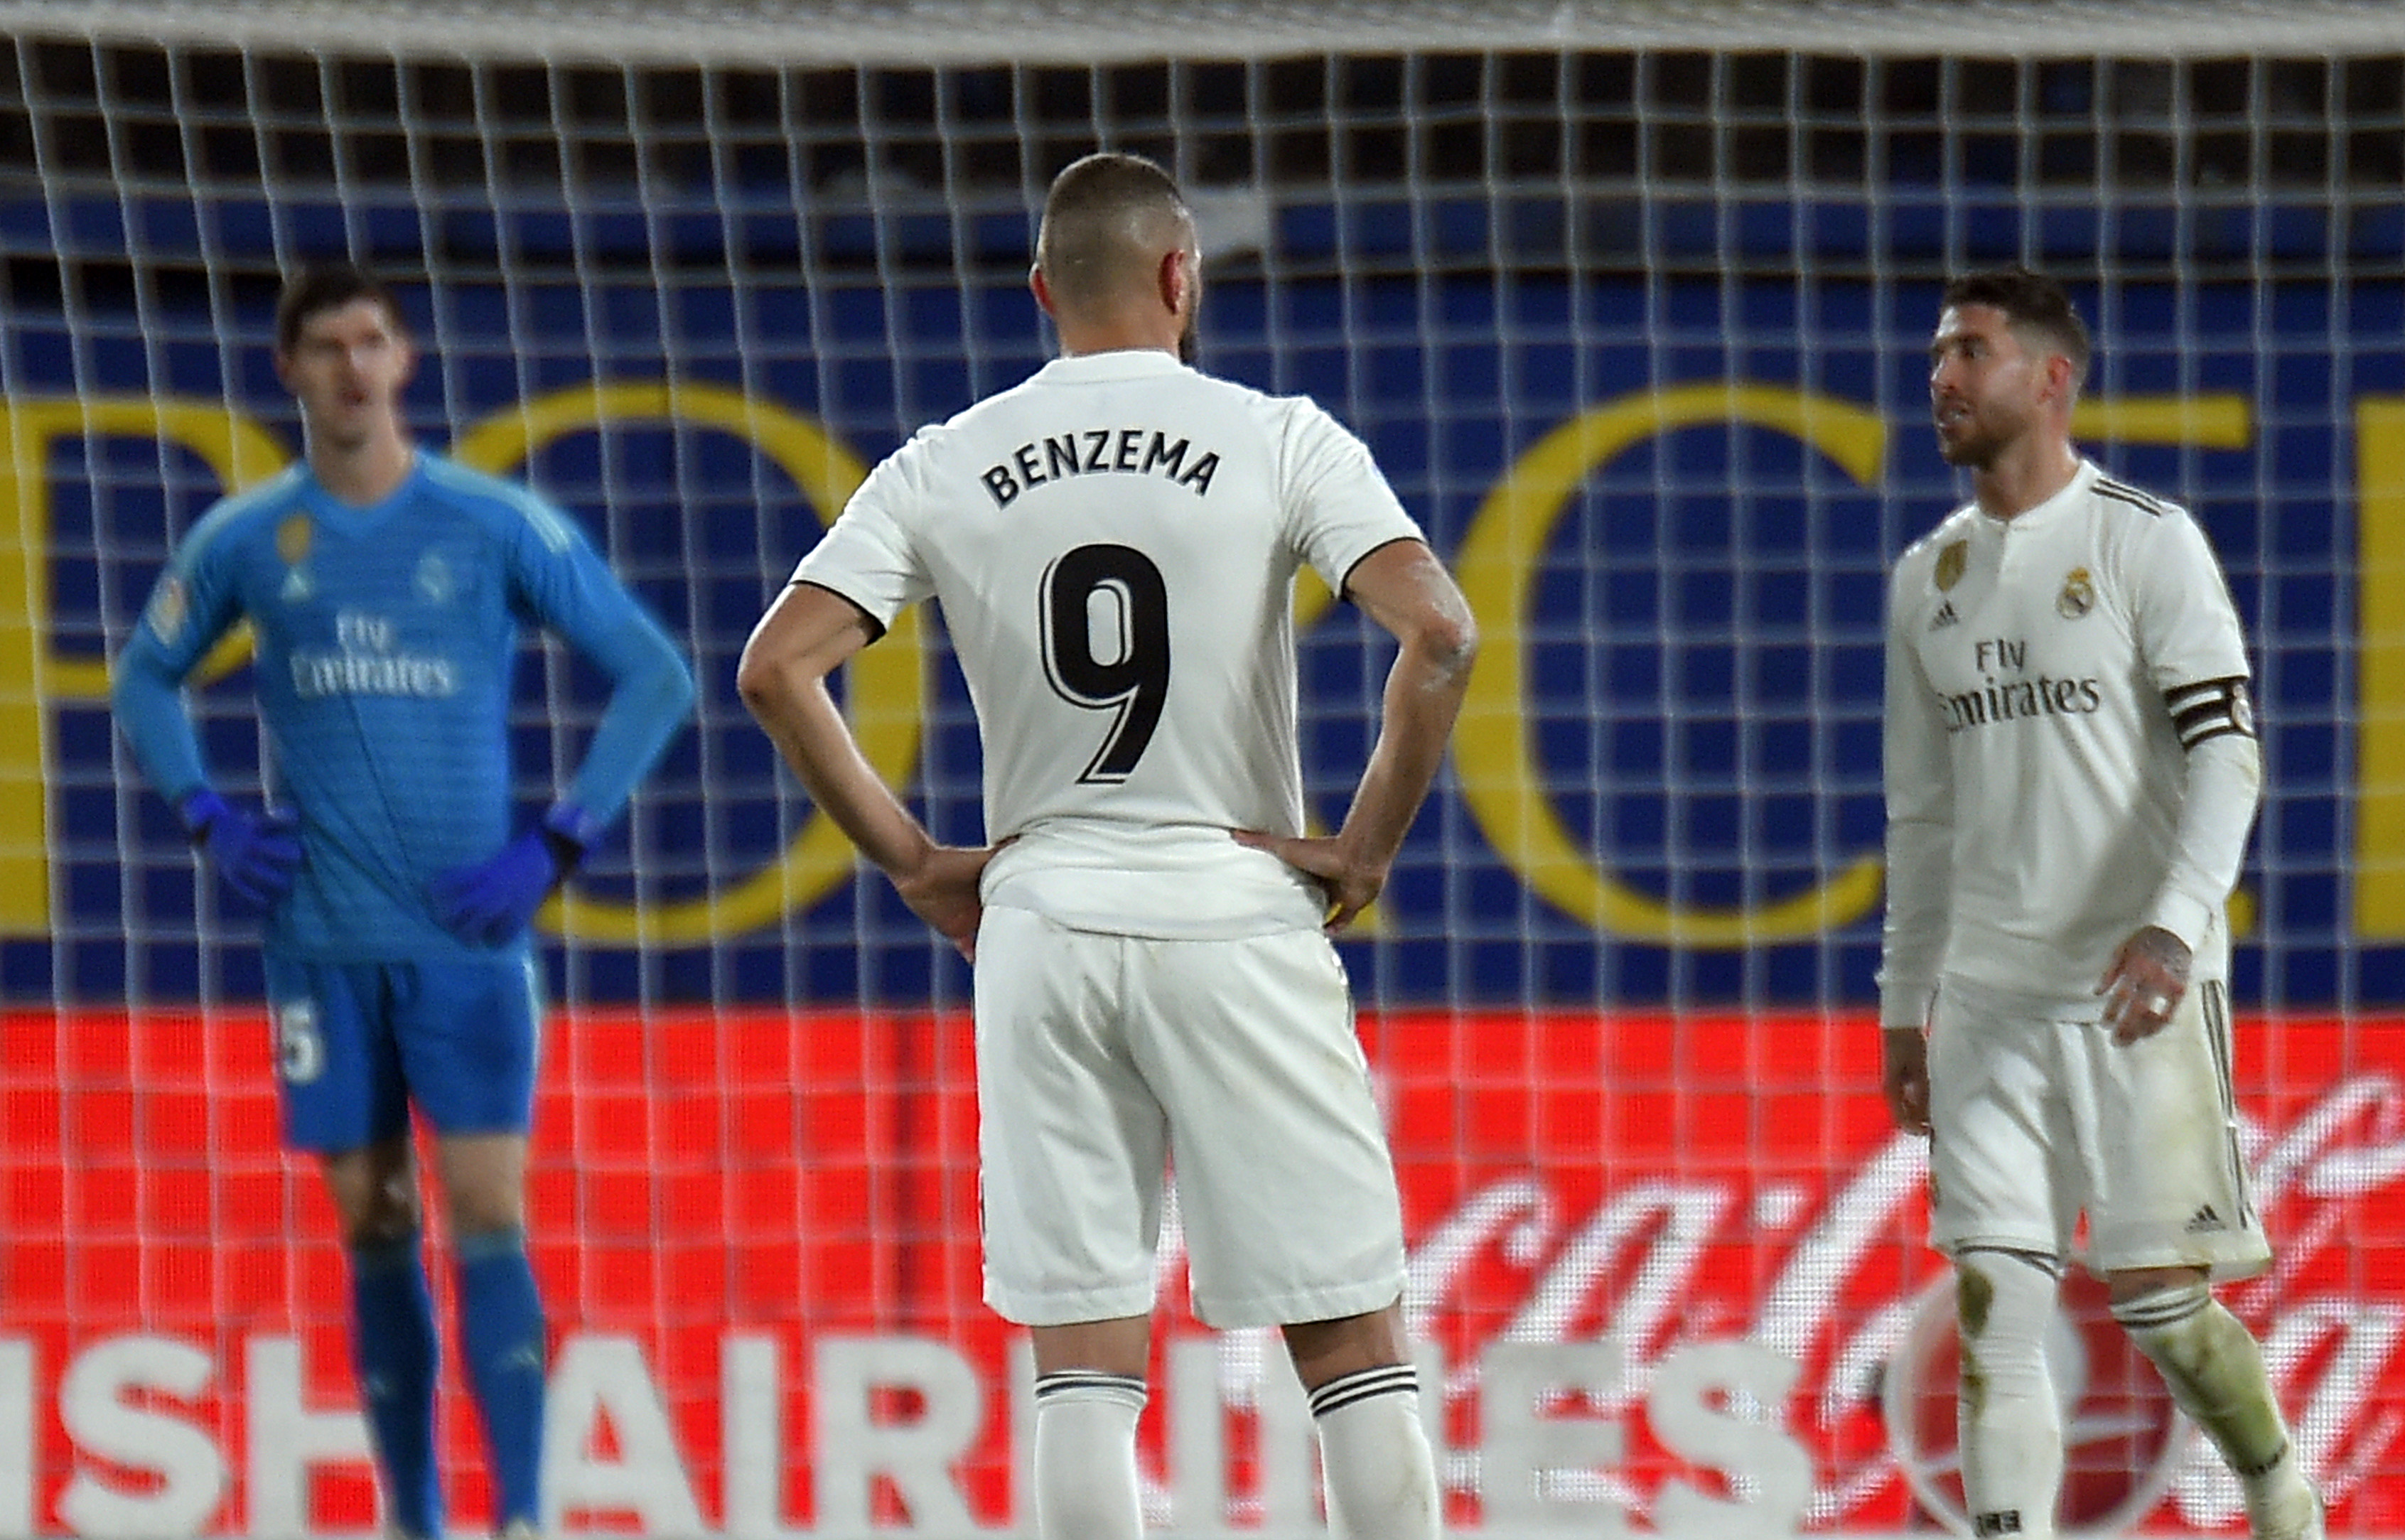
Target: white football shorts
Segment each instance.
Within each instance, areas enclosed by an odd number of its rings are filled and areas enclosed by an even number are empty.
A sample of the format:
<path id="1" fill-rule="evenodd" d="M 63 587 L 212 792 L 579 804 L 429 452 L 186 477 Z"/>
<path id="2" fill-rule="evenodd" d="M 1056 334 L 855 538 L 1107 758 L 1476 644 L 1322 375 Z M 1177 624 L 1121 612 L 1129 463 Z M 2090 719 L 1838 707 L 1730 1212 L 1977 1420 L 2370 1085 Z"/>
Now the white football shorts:
<path id="1" fill-rule="evenodd" d="M 1397 1183 L 1340 959 L 1320 931 L 1292 931 L 1234 940 L 1163 940 L 1070 930 L 1026 910 L 988 905 L 978 935 L 974 982 L 986 1301 L 1006 1320 L 1036 1326 L 1147 1315 L 1153 1307 L 1166 1164 L 1174 1164 L 1195 1315 L 1217 1328 L 1329 1320 L 1384 1309 L 1400 1296 L 1405 1263 Z"/>
<path id="2" fill-rule="evenodd" d="M 2124 1047 L 2103 1022 L 2048 1019 L 1950 978 L 1939 988 L 1930 1029 L 1932 1244 L 1949 1254 L 1972 1246 L 2008 1249 L 2080 1261 L 2094 1274 L 2152 1267 L 2205 1265 L 2216 1278 L 2242 1278 L 2263 1271 L 2271 1257 L 2241 1155 L 2231 1080 L 2231 1041 L 2226 985 L 2211 980 L 2189 988 L 2173 1020 L 2154 1036 Z M 2087 1219 L 2086 1249 L 2078 1250 L 2078 1221 Z"/>

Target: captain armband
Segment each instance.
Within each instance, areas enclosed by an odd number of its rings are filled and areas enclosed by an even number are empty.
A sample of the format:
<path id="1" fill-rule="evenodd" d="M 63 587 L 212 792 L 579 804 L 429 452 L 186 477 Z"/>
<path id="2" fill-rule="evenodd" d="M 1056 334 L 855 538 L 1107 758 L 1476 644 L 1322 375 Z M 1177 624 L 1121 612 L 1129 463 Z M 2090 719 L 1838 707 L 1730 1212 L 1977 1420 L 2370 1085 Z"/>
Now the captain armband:
<path id="1" fill-rule="evenodd" d="M 2183 749 L 2189 750 L 2213 738 L 2228 735 L 2256 737 L 2257 724 L 2247 680 L 2243 677 L 2231 677 L 2182 685 L 2165 692 L 2164 696 Z"/>

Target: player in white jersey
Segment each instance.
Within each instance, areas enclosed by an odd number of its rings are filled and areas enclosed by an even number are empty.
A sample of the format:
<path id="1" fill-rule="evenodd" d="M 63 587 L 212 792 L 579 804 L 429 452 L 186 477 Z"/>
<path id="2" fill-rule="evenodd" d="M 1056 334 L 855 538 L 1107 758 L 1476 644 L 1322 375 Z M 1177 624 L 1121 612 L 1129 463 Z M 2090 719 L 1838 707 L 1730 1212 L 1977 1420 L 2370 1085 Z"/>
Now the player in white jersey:
<path id="1" fill-rule="evenodd" d="M 1133 1540 L 1142 1528 L 1133 1439 L 1146 1392 L 1165 1161 L 1174 1159 L 1197 1314 L 1215 1326 L 1280 1325 L 1317 1420 L 1331 1517 L 1341 1535 L 1398 1540 L 1438 1533 L 1439 1496 L 1399 1304 L 1405 1270 L 1398 1191 L 1340 963 L 1328 938 L 1374 898 L 1434 775 L 1467 685 L 1476 632 L 1466 604 L 1359 441 L 1307 399 L 1272 398 L 1185 367 L 1201 286 L 1193 221 L 1172 180 L 1149 161 L 1106 153 L 1078 161 L 1049 189 L 1031 285 L 1058 329 L 1062 355 L 1028 380 L 919 435 L 878 468 L 769 609 L 745 650 L 738 688 L 810 792 L 925 918 L 975 961 L 986 1297 L 1003 1316 L 1032 1326 L 1036 1365 L 1035 1511 L 1047 1540 Z M 913 602 L 937 599 L 970 690 L 983 742 L 987 848 L 939 847 L 867 766 L 826 691 L 824 678 Z M 1339 833 L 1305 838 L 1297 737 L 1291 584 L 1306 565 L 1399 639 L 1378 740 Z"/>
<path id="2" fill-rule="evenodd" d="M 2043 1351 L 2059 1279 L 2084 1215 L 2088 1266 L 2108 1282 L 2113 1312 L 2243 1482 L 2253 1534 L 2281 1540 L 2320 1534 L 2322 1517 L 2248 1330 L 2212 1296 L 2210 1280 L 2259 1273 L 2271 1258 L 2241 1159 L 2231 1095 L 2226 913 L 2258 797 L 2260 771 L 2240 623 L 2206 538 L 2185 511 L 2109 477 L 2071 445 L 2070 414 L 2089 362 L 2089 337 L 2060 284 L 2016 269 L 1972 274 L 1948 285 L 1931 352 L 1932 404 L 1943 455 L 1972 472 L 1973 499 L 1905 553 L 1890 585 L 1885 723 L 1889 895 L 1880 980 L 1887 1098 L 1901 1126 L 1932 1136 L 1933 1242 L 1956 1263 L 1963 1388 L 1958 1406 L 1966 1505 L 1976 1533 L 2052 1535 L 2064 1459 L 2060 1401 Z"/>

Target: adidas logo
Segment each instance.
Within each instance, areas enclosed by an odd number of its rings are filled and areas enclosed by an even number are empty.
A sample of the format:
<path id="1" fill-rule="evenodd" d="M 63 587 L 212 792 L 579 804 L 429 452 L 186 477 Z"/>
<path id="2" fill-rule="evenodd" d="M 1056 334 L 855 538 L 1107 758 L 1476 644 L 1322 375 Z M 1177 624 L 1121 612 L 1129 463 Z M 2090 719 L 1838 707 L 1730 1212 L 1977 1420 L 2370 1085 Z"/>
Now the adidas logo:
<path id="1" fill-rule="evenodd" d="M 1930 623 L 1929 629 L 1933 631 L 1948 627 L 1958 623 L 1959 617 L 1950 600 L 1944 602 Z"/>
<path id="2" fill-rule="evenodd" d="M 2225 1230 L 2229 1226 L 2209 1202 L 2200 1207 L 2187 1223 L 2186 1230 L 2190 1233 Z"/>

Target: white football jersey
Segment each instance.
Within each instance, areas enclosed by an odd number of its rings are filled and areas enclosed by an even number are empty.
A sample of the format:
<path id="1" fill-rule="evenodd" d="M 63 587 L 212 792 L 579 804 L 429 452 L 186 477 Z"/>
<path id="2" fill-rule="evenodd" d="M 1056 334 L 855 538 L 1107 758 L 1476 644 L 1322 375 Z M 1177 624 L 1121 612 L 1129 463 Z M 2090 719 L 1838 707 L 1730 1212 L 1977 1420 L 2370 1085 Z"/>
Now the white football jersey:
<path id="1" fill-rule="evenodd" d="M 1062 924 L 1131 935 L 1212 938 L 1317 926 L 1325 909 L 1317 888 L 1273 857 L 1234 844 L 1231 830 L 1303 833 L 1291 585 L 1305 562 L 1334 588 L 1377 547 L 1421 536 L 1359 441 L 1308 399 L 1273 397 L 1189 370 L 1165 352 L 1134 349 L 1054 359 L 1028 380 L 920 433 L 879 466 L 794 577 L 841 594 L 883 625 L 921 598 L 938 601 L 979 722 L 988 838 L 1016 838 L 987 869 L 986 902 L 1035 910 Z"/>
<path id="2" fill-rule="evenodd" d="M 2166 895 L 2187 783 L 2187 749 L 2222 733 L 2254 734 L 2243 634 L 2220 566 L 2187 511 L 2108 478 L 2085 461 L 2070 483 L 2049 500 L 2004 521 L 1967 504 L 1904 553 L 1890 587 L 1885 733 L 1890 865 L 1881 1014 L 1890 1025 L 1918 1023 L 1941 972 L 2031 1001 L 2045 1001 L 2060 1019 L 2095 1019 L 2104 1003 L 2093 994 L 2121 941 L 2178 902 L 2210 907 L 2211 918 L 2194 953 L 2195 980 L 2226 978 L 2228 893 Z"/>

